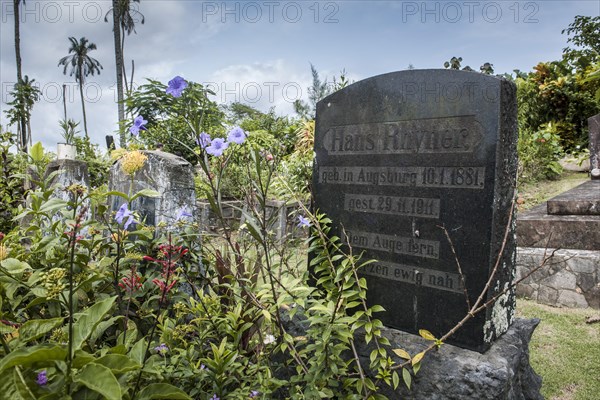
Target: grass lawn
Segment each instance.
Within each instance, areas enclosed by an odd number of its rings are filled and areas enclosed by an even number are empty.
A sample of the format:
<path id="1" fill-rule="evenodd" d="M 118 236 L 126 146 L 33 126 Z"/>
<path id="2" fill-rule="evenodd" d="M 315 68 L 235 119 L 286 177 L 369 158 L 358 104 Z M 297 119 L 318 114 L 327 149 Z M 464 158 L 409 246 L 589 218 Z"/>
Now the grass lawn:
<path id="1" fill-rule="evenodd" d="M 590 179 L 587 173 L 573 172 L 565 171 L 558 179 L 543 181 L 532 183 L 524 183 L 519 185 L 518 192 L 519 196 L 518 205 L 518 210 L 523 211 L 560 194 L 585 182 Z"/>
<path id="2" fill-rule="evenodd" d="M 557 308 L 539 304 L 532 301 L 519 299 L 517 303 L 517 315 L 521 317 L 542 319 L 540 324 L 534 332 L 530 347 L 531 364 L 536 372 L 543 377 L 542 393 L 547 400 L 595 400 L 600 399 L 600 323 L 589 324 L 585 322 L 588 317 L 600 315 L 600 311 L 591 309 L 577 309 Z"/>

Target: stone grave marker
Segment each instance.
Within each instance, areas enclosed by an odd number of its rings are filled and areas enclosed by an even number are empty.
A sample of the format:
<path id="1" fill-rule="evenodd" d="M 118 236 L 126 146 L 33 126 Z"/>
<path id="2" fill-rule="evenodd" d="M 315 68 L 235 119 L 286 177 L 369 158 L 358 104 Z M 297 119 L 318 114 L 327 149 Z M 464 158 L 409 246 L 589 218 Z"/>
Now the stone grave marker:
<path id="1" fill-rule="evenodd" d="M 368 304 L 381 304 L 387 311 L 376 316 L 388 326 L 415 333 L 425 328 L 438 337 L 446 333 L 466 315 L 468 310 L 465 289 L 471 306 L 483 290 L 499 257 L 499 267 L 484 298 L 488 299 L 510 286 L 514 271 L 515 249 L 513 202 L 517 164 L 517 123 L 515 86 L 507 80 L 473 72 L 446 70 L 411 70 L 385 74 L 360 81 L 329 96 L 318 103 L 315 142 L 316 159 L 313 177 L 315 208 L 326 213 L 334 222 L 334 231 L 352 246 L 355 253 L 364 252 L 364 258 L 378 260 L 360 271 L 368 283 Z M 450 339 L 450 343 L 482 352 L 499 336 L 508 329 L 513 319 L 515 305 L 514 290 L 511 289 L 490 307 L 462 326 Z M 461 278 L 454 256 L 453 247 L 464 273 Z M 452 240 L 453 248 L 446 236 L 445 229 Z"/>
<path id="2" fill-rule="evenodd" d="M 196 212 L 196 200 L 193 169 L 192 165 L 181 157 L 161 151 L 141 151 L 148 157 L 141 169 L 134 174 L 132 194 L 144 189 L 156 190 L 161 196 L 154 198 L 141 196 L 133 202 L 131 209 L 137 211 L 141 218 L 145 220 L 146 224 L 156 226 L 162 222 L 172 226 L 181 210 L 192 215 Z M 110 169 L 109 189 L 129 194 L 131 177 L 123 172 L 121 168 L 121 162 L 119 159 Z M 123 198 L 116 196 L 112 196 L 111 205 L 111 211 L 117 211 L 124 202 Z M 193 221 L 193 217 L 187 217 L 189 221 Z"/>

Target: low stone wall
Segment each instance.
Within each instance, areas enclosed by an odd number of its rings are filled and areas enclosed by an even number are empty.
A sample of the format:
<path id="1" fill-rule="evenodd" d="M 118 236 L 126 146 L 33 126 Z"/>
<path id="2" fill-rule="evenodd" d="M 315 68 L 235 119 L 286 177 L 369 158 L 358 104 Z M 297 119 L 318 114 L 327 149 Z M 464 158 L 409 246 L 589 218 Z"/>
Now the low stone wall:
<path id="1" fill-rule="evenodd" d="M 600 310 L 600 251 L 564 249 L 556 251 L 550 260 L 541 268 L 517 286 L 517 296 L 531 299 L 540 303 L 554 306 L 575 307 L 582 308 L 591 307 Z M 550 255 L 555 249 L 517 247 L 517 279 L 521 279 L 533 269 L 540 265 L 545 255 Z"/>
<path id="2" fill-rule="evenodd" d="M 297 216 L 300 209 L 298 202 L 288 203 L 283 201 L 269 200 L 266 205 L 267 210 L 266 215 L 271 221 L 270 229 L 274 232 L 276 238 L 280 240 L 289 235 L 294 238 L 299 237 L 304 237 L 309 230 L 297 228 L 298 223 Z M 245 220 L 242 210 L 247 210 L 248 206 L 243 201 L 235 200 L 221 202 L 223 218 L 229 229 L 237 229 Z M 197 206 L 200 217 L 200 224 L 202 230 L 209 231 L 216 231 L 221 225 L 209 202 L 206 200 L 198 200 Z"/>

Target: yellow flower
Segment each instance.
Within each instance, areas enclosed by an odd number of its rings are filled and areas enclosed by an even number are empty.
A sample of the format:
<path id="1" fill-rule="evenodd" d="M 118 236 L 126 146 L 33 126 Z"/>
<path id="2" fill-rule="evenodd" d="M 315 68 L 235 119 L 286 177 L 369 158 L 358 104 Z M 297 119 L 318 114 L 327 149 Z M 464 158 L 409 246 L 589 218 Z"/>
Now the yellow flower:
<path id="1" fill-rule="evenodd" d="M 4 245 L 0 244 L 0 261 L 1 261 L 7 258 L 9 253 L 9 249 Z"/>
<path id="2" fill-rule="evenodd" d="M 146 160 L 147 160 L 147 156 L 137 150 L 131 151 L 125 154 L 121 159 L 121 168 L 124 173 L 128 175 L 133 175 L 143 167 Z"/>

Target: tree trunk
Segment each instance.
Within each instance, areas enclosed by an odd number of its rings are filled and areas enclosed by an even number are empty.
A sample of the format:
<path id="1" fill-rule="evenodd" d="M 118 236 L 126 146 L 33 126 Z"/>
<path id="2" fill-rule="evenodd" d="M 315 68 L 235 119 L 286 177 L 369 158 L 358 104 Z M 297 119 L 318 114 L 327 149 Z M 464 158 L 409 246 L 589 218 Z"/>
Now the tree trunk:
<path id="1" fill-rule="evenodd" d="M 124 126 L 124 119 L 125 121 L 123 98 L 124 100 L 123 77 L 123 72 L 124 68 L 123 61 L 123 56 L 121 44 L 120 9 L 119 0 L 112 0 L 113 26 L 113 31 L 115 54 L 116 77 L 118 114 L 120 147 L 126 147 L 126 136 Z"/>
<path id="2" fill-rule="evenodd" d="M 13 0 L 14 14 L 14 30 L 15 52 L 16 59 L 17 77 L 17 83 L 22 83 L 22 63 L 20 49 L 20 10 L 19 8 L 21 0 Z M 20 129 L 21 133 L 19 137 L 20 147 L 23 152 L 27 153 L 27 136 L 26 121 L 23 115 L 20 120 Z"/>
<path id="3" fill-rule="evenodd" d="M 83 90 L 83 79 L 84 81 L 82 67 L 81 65 L 78 66 L 79 70 L 79 78 L 80 76 L 79 83 L 80 93 L 82 105 L 82 110 L 84 126 L 84 130 L 86 138 L 89 139 L 86 116 L 85 105 Z"/>
<path id="4" fill-rule="evenodd" d="M 17 77 L 19 83 L 22 79 L 22 70 L 20 48 L 20 12 L 19 8 L 21 0 L 13 0 L 14 10 L 14 33 L 15 47 L 16 59 Z"/>

